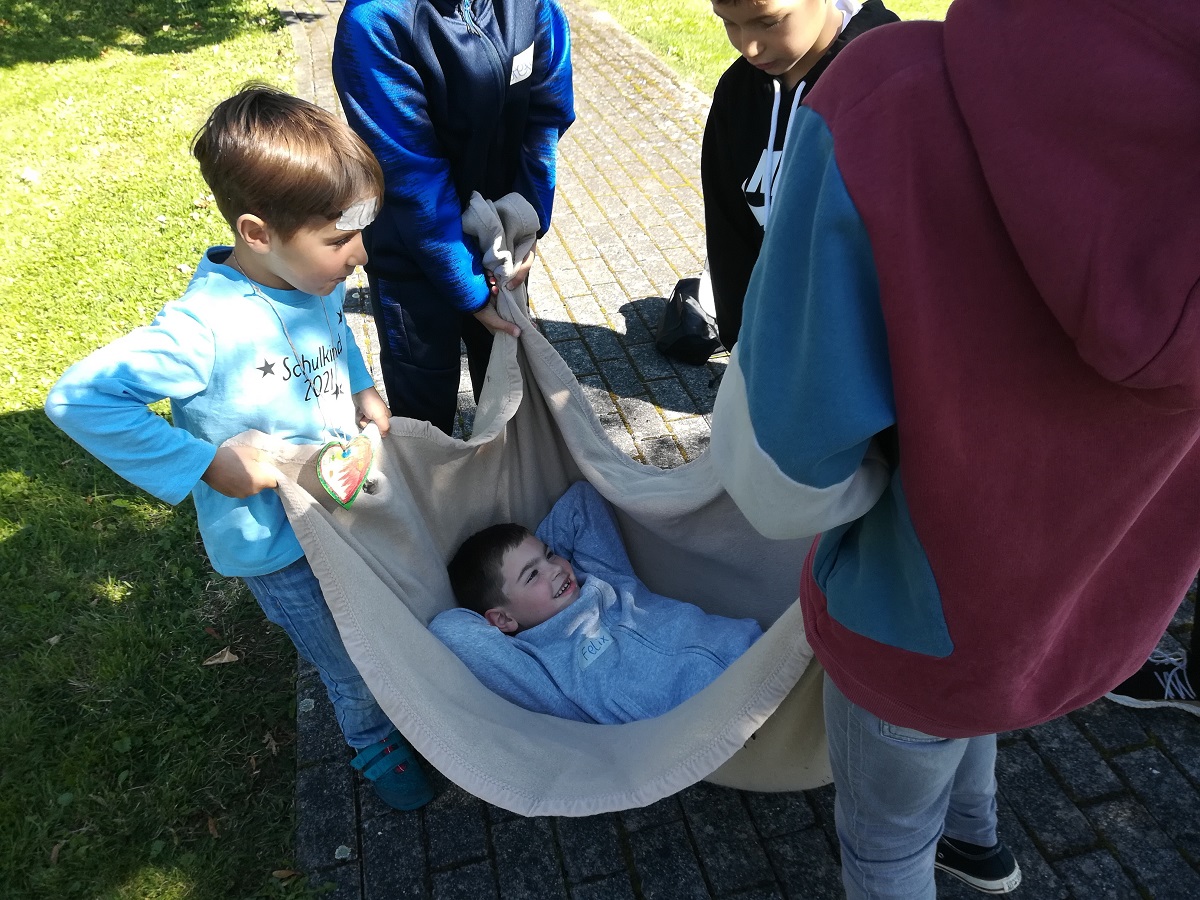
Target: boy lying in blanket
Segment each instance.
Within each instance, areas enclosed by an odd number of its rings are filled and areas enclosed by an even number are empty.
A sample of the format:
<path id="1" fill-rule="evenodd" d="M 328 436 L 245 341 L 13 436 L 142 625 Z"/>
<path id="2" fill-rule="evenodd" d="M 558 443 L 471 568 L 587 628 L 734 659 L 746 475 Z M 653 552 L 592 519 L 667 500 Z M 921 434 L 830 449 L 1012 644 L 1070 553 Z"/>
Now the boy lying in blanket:
<path id="1" fill-rule="evenodd" d="M 468 537 L 449 564 L 450 578 L 459 606 L 435 616 L 429 628 L 493 692 L 526 709 L 580 721 L 613 724 L 660 716 L 710 684 L 763 633 L 754 619 L 732 619 L 707 614 L 694 605 L 653 594 L 634 574 L 610 506 L 588 482 L 578 482 L 566 491 L 533 534 L 518 524 L 497 524 Z"/>

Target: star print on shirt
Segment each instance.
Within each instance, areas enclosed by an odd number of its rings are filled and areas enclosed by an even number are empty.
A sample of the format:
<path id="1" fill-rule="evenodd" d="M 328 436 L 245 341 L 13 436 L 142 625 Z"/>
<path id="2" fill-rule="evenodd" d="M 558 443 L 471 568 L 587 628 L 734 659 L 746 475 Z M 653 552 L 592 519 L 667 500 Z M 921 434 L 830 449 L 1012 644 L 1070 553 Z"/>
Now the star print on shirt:
<path id="1" fill-rule="evenodd" d="M 337 313 L 337 318 L 339 326 L 343 324 L 344 320 L 344 316 L 343 311 L 339 309 Z"/>
<path id="2" fill-rule="evenodd" d="M 341 397 L 342 390 L 340 383 L 336 383 L 333 392 L 335 400 Z"/>
<path id="3" fill-rule="evenodd" d="M 261 372 L 264 378 L 274 374 L 274 363 L 264 359 L 264 362 L 262 366 L 256 368 Z"/>

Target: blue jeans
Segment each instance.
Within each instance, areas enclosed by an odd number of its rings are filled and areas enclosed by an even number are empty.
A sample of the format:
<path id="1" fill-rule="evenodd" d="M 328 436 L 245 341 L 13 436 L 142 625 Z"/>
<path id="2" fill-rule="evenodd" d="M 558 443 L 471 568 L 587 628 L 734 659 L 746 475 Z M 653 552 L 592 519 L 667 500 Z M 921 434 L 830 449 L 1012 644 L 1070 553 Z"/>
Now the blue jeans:
<path id="1" fill-rule="evenodd" d="M 835 821 L 841 846 L 843 883 L 850 900 L 889 898 L 900 900 L 931 900 L 935 897 L 934 860 L 937 841 L 941 835 L 988 847 L 996 843 L 996 735 L 950 740 L 890 724 L 849 701 L 827 675 L 824 688 L 824 707 L 831 761 L 836 788 Z"/>
<path id="2" fill-rule="evenodd" d="M 288 634 L 300 655 L 316 668 L 331 700 L 337 721 L 347 742 L 352 748 L 360 749 L 381 741 L 394 727 L 376 702 L 344 647 L 332 615 L 324 599 L 319 583 L 306 558 L 301 559 L 271 574 L 243 578 L 269 621 L 281 627 Z"/>

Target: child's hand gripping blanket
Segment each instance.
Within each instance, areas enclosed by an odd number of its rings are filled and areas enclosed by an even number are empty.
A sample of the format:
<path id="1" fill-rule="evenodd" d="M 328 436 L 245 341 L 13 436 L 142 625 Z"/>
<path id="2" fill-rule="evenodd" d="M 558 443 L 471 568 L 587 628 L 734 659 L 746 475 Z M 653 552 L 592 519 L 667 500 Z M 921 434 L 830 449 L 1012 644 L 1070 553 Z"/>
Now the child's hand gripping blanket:
<path id="1" fill-rule="evenodd" d="M 530 710 L 581 721 L 612 724 L 660 716 L 707 686 L 763 633 L 755 620 L 711 616 L 693 605 L 654 594 L 635 576 L 609 505 L 589 483 L 579 481 L 562 496 L 536 531 L 536 537 L 570 562 L 580 579 L 578 598 L 545 621 L 515 634 L 506 634 L 476 612 L 457 607 L 436 616 L 429 629 L 458 656 L 487 688 L 512 702 Z"/>

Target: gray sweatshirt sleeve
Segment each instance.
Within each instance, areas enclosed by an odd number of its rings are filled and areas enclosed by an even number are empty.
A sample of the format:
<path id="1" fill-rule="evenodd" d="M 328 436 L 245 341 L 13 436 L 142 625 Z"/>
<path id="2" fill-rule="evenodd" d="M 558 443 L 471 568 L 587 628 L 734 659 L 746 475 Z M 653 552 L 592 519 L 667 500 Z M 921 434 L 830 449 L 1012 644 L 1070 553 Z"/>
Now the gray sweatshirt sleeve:
<path id="1" fill-rule="evenodd" d="M 536 536 L 584 573 L 597 575 L 604 578 L 614 575 L 633 577 L 634 572 L 630 562 L 611 506 L 589 482 L 581 481 L 572 485 L 559 499 L 537 529 Z"/>

